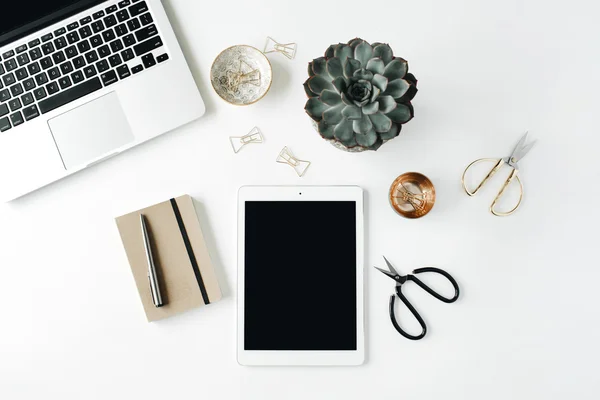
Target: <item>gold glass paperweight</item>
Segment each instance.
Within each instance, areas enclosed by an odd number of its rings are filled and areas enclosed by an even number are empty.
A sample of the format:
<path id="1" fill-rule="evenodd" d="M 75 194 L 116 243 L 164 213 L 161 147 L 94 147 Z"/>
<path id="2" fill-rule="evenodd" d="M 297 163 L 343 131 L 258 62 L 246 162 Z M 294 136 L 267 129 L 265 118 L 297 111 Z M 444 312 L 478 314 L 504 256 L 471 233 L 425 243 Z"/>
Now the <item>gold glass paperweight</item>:
<path id="1" fill-rule="evenodd" d="M 413 219 L 425 216 L 433 207 L 436 197 L 435 188 L 431 181 L 425 176 L 416 172 L 409 172 L 401 175 L 395 179 L 390 188 L 389 195 L 390 206 L 400 215 L 404 217 Z"/>

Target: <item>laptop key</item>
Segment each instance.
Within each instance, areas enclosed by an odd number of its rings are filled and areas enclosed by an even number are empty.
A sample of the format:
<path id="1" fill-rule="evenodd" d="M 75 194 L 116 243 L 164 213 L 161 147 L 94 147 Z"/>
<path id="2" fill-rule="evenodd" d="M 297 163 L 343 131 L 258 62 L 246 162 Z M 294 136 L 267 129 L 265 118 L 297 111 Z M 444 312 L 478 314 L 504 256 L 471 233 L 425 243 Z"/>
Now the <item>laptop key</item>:
<path id="1" fill-rule="evenodd" d="M 26 44 L 24 44 L 22 45 L 17 47 L 16 49 L 16 53 L 19 54 L 25 52 L 27 49 L 28 48 Z"/>
<path id="2" fill-rule="evenodd" d="M 97 77 L 84 82 L 60 93 L 39 102 L 39 107 L 42 114 L 44 114 L 96 91 L 102 88 L 101 80 Z"/>
<path id="3" fill-rule="evenodd" d="M 116 25 L 117 24 L 117 20 L 115 16 L 114 15 L 110 15 L 105 18 L 104 17 L 104 22 L 107 27 L 112 27 Z"/>
<path id="4" fill-rule="evenodd" d="M 130 76 L 131 74 L 131 73 L 127 65 L 125 64 L 126 65 L 122 65 L 117 68 L 117 73 L 120 80 L 124 79 Z"/>
<path id="5" fill-rule="evenodd" d="M 133 74 L 136 74 L 142 71 L 143 71 L 143 66 L 141 65 L 137 65 L 133 67 L 131 71 L 132 71 Z"/>
<path id="6" fill-rule="evenodd" d="M 3 75 L 5 72 L 5 70 L 2 64 L 0 62 L 0 75 Z"/>
<path id="7" fill-rule="evenodd" d="M 77 44 L 77 47 L 80 53 L 84 53 L 90 50 L 91 48 L 91 46 L 88 40 L 83 40 Z"/>
<path id="8" fill-rule="evenodd" d="M 92 22 L 92 17 L 89 16 L 84 18 L 79 21 L 82 26 L 87 24 L 91 22 Z"/>
<path id="9" fill-rule="evenodd" d="M 13 97 L 19 96 L 19 95 L 23 94 L 24 91 L 22 85 L 19 83 L 16 84 L 12 86 L 11 86 L 10 90 Z"/>
<path id="10" fill-rule="evenodd" d="M 136 42 L 135 36 L 133 34 L 129 34 L 129 35 L 124 36 L 122 40 L 123 40 L 124 44 L 126 47 L 130 47 L 134 45 Z"/>
<path id="11" fill-rule="evenodd" d="M 132 49 L 125 49 L 121 54 L 122 57 L 124 62 L 126 62 L 134 58 L 135 56 Z"/>
<path id="12" fill-rule="evenodd" d="M 42 72 L 42 73 L 35 76 L 35 80 L 36 80 L 38 86 L 44 85 L 44 84 L 48 82 L 48 77 L 46 73 L 44 72 Z"/>
<path id="13" fill-rule="evenodd" d="M 2 117 L 8 114 L 9 113 L 9 109 L 7 105 L 8 104 L 0 104 L 0 117 Z"/>
<path id="14" fill-rule="evenodd" d="M 90 37 L 93 33 L 91 28 L 89 27 L 91 26 L 83 26 L 79 31 L 80 36 L 85 39 L 86 38 Z"/>
<path id="15" fill-rule="evenodd" d="M 89 64 L 93 63 L 97 61 L 99 57 L 98 56 L 97 52 L 94 50 L 91 51 L 85 54 L 86 59 Z"/>
<path id="16" fill-rule="evenodd" d="M 8 117 L 0 119 L 0 132 L 4 132 L 12 128 Z"/>
<path id="17" fill-rule="evenodd" d="M 66 28 L 63 27 L 63 28 L 58 29 L 54 31 L 54 36 L 57 37 L 65 34 L 66 32 Z"/>
<path id="18" fill-rule="evenodd" d="M 37 39 L 30 41 L 28 44 L 29 48 L 33 48 L 37 46 L 41 43 L 40 40 L 41 39 Z"/>
<path id="19" fill-rule="evenodd" d="M 38 100 L 38 101 L 48 96 L 44 87 L 39 87 L 33 92 L 36 100 Z"/>
<path id="20" fill-rule="evenodd" d="M 119 8 L 123 8 L 128 6 L 132 3 L 128 0 L 123 0 L 123 1 L 118 2 Z"/>
<path id="21" fill-rule="evenodd" d="M 117 76 L 114 70 L 111 70 L 101 75 L 102 83 L 103 81 L 104 86 L 108 86 L 117 82 L 118 80 Z"/>
<path id="22" fill-rule="evenodd" d="M 96 20 L 105 16 L 105 12 L 104 11 L 100 11 L 95 13 L 91 16 Z"/>
<path id="23" fill-rule="evenodd" d="M 104 42 L 108 43 L 116 38 L 115 31 L 114 33 L 113 29 L 108 29 L 102 33 L 102 36 L 104 40 Z"/>
<path id="24" fill-rule="evenodd" d="M 46 57 L 40 60 L 40 64 L 44 70 L 49 68 L 53 66 L 53 63 L 50 57 Z"/>
<path id="25" fill-rule="evenodd" d="M 23 117 L 20 111 L 15 112 L 17 113 L 11 114 L 10 118 L 13 126 L 16 127 L 22 124 L 24 121 Z"/>
<path id="26" fill-rule="evenodd" d="M 134 46 L 134 50 L 137 56 L 140 56 L 164 45 L 159 35 L 154 37 L 145 41 Z"/>
<path id="27" fill-rule="evenodd" d="M 0 91 L 0 102 L 3 102 L 1 103 L 8 101 L 11 97 L 11 93 L 10 95 L 9 89 L 5 89 Z"/>
<path id="28" fill-rule="evenodd" d="M 32 90 L 36 87 L 36 84 L 34 78 L 30 78 L 23 81 L 23 85 L 24 89 L 26 92 Z"/>
<path id="29" fill-rule="evenodd" d="M 3 52 L 2 58 L 5 60 L 9 58 L 14 56 L 15 54 L 13 50 L 9 50 L 11 51 L 8 51 L 4 53 Z"/>
<path id="30" fill-rule="evenodd" d="M 96 64 L 96 66 L 99 72 L 101 73 L 108 70 L 110 68 L 108 63 L 106 60 L 102 60 Z"/>
<path id="31" fill-rule="evenodd" d="M 64 38 L 66 37 L 60 37 L 56 39 L 55 38 L 54 43 L 56 49 L 61 49 L 67 46 L 68 44 L 66 39 Z"/>
<path id="32" fill-rule="evenodd" d="M 21 98 L 21 99 L 23 106 L 26 106 L 34 102 L 34 99 L 32 94 L 30 93 L 25 93 Z"/>
<path id="33" fill-rule="evenodd" d="M 42 53 L 40 49 L 38 48 L 36 48 L 29 51 L 30 58 L 33 60 L 36 60 L 42 57 Z"/>
<path id="34" fill-rule="evenodd" d="M 128 9 L 131 16 L 135 16 L 139 15 L 148 11 L 148 7 L 145 1 L 135 4 Z"/>
<path id="35" fill-rule="evenodd" d="M 17 56 L 17 61 L 20 66 L 22 66 L 30 62 L 30 59 L 28 55 L 26 54 L 21 54 Z"/>
<path id="36" fill-rule="evenodd" d="M 119 39 L 116 40 L 110 43 L 111 48 L 114 53 L 121 51 L 124 47 L 122 41 Z"/>
<path id="37" fill-rule="evenodd" d="M 65 89 L 73 85 L 72 84 L 70 77 L 69 79 L 69 76 L 63 76 L 58 80 L 59 86 L 62 88 L 60 89 Z"/>
<path id="38" fill-rule="evenodd" d="M 45 56 L 55 51 L 54 45 L 51 43 L 44 43 L 46 44 L 42 45 L 42 50 Z"/>
<path id="39" fill-rule="evenodd" d="M 135 33 L 136 37 L 138 41 L 143 41 L 149 38 L 158 34 L 157 27 L 153 24 L 149 26 L 139 30 Z"/>
<path id="40" fill-rule="evenodd" d="M 161 63 L 168 60 L 169 58 L 168 54 L 164 53 L 166 54 L 163 54 L 157 57 L 157 62 L 160 63 Z"/>
<path id="41" fill-rule="evenodd" d="M 109 14 L 117 11 L 118 9 L 117 5 L 113 5 L 107 8 L 106 9 L 106 13 Z"/>
<path id="42" fill-rule="evenodd" d="M 68 33 L 66 37 L 70 45 L 71 44 L 78 42 L 80 39 L 79 34 L 75 31 Z"/>
<path id="43" fill-rule="evenodd" d="M 11 71 L 17 68 L 18 66 L 15 60 L 16 59 L 10 59 L 4 63 L 4 65 L 7 71 Z"/>
<path id="44" fill-rule="evenodd" d="M 46 89 L 49 95 L 51 95 L 59 91 L 59 88 L 57 83 L 55 82 L 51 82 L 50 84 L 46 85 Z"/>
<path id="45" fill-rule="evenodd" d="M 66 60 L 66 57 L 63 51 L 58 51 L 52 55 L 52 58 L 55 64 L 59 64 Z"/>
<path id="46" fill-rule="evenodd" d="M 128 10 L 120 10 L 116 15 L 119 22 L 127 21 L 126 20 L 130 17 L 128 12 L 126 11 Z"/>
<path id="47" fill-rule="evenodd" d="M 74 84 L 76 84 L 84 80 L 84 75 L 82 71 L 75 71 L 71 76 L 71 78 Z"/>
<path id="48" fill-rule="evenodd" d="M 102 39 L 100 35 L 95 35 L 90 38 L 90 42 L 93 48 L 100 46 L 103 42 Z"/>
<path id="49" fill-rule="evenodd" d="M 123 24 L 118 25 L 114 28 L 117 35 L 120 37 L 128 33 L 128 30 L 126 24 L 123 23 Z"/>
<path id="50" fill-rule="evenodd" d="M 30 75 L 34 75 L 40 72 L 41 70 L 40 66 L 38 62 L 35 62 L 27 66 L 28 72 L 29 70 Z"/>
<path id="51" fill-rule="evenodd" d="M 2 79 L 4 83 L 7 87 L 15 83 L 16 81 L 15 77 L 13 73 L 8 73 L 2 77 Z"/>
<path id="52" fill-rule="evenodd" d="M 50 80 L 54 80 L 60 77 L 60 71 L 58 67 L 55 67 L 48 70 L 48 75 L 50 79 Z"/>
<path id="53" fill-rule="evenodd" d="M 28 121 L 35 118 L 39 116 L 40 114 L 36 105 L 32 105 L 28 107 L 23 109 L 23 114 L 26 120 L 27 121 Z"/>
<path id="54" fill-rule="evenodd" d="M 64 50 L 67 57 L 68 58 L 70 59 L 78 55 L 78 52 L 76 46 L 72 45 L 74 46 L 70 46 Z"/>
<path id="55" fill-rule="evenodd" d="M 142 59 L 144 66 L 146 69 L 156 65 L 156 61 L 151 52 L 150 54 L 143 55 Z"/>
<path id="56" fill-rule="evenodd" d="M 97 50 L 100 57 L 100 58 L 104 58 L 109 56 L 111 53 L 110 49 L 108 45 L 104 45 L 100 47 Z"/>
<path id="57" fill-rule="evenodd" d="M 144 14 L 139 17 L 142 25 L 147 25 L 153 22 L 153 19 L 150 13 L 145 13 L 147 14 Z"/>
<path id="58" fill-rule="evenodd" d="M 96 21 L 91 25 L 94 33 L 97 33 L 102 31 L 105 29 L 104 25 L 102 21 Z"/>
<path id="59" fill-rule="evenodd" d="M 72 23 L 67 26 L 67 30 L 71 31 L 75 29 L 79 28 L 79 24 L 78 22 L 74 22 Z"/>
<path id="60" fill-rule="evenodd" d="M 19 81 L 20 81 L 28 77 L 29 75 L 26 68 L 24 67 L 15 71 L 15 75 Z"/>
<path id="61" fill-rule="evenodd" d="M 97 73 L 96 68 L 92 65 L 88 65 L 90 66 L 85 67 L 83 71 L 85 75 L 86 78 L 90 78 L 93 76 L 97 75 Z"/>
<path id="62" fill-rule="evenodd" d="M 79 56 L 75 58 L 72 61 L 75 69 L 79 69 L 85 66 L 86 62 L 85 63 L 85 59 L 83 56 Z"/>
<path id="63" fill-rule="evenodd" d="M 66 75 L 70 73 L 74 70 L 72 63 L 69 61 L 66 62 L 60 65 L 61 71 L 63 75 Z"/>
<path id="64" fill-rule="evenodd" d="M 132 18 L 134 19 L 130 19 L 127 23 L 129 30 L 132 32 L 140 28 L 141 26 L 141 25 L 138 18 Z"/>
<path id="65" fill-rule="evenodd" d="M 23 107 L 19 98 L 15 98 L 11 100 L 10 100 L 8 104 L 9 107 L 11 111 L 15 111 Z"/>
<path id="66" fill-rule="evenodd" d="M 112 56 L 108 58 L 110 59 L 108 59 L 111 66 L 111 67 L 115 67 L 121 64 L 122 64 L 122 60 L 119 54 L 115 54 Z"/>
<path id="67" fill-rule="evenodd" d="M 52 33 L 49 33 L 41 37 L 42 42 L 46 42 L 52 39 L 53 37 Z"/>

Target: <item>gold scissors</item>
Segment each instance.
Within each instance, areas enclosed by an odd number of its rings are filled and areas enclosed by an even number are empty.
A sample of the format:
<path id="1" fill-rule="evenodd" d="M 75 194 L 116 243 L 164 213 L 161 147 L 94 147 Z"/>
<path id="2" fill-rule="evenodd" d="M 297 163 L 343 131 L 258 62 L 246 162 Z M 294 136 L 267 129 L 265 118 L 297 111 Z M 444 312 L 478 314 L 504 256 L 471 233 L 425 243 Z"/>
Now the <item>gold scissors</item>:
<path id="1" fill-rule="evenodd" d="M 494 174 L 505 164 L 512 168 L 512 171 L 506 180 L 490 207 L 491 213 L 497 216 L 505 216 L 510 215 L 515 212 L 520 205 L 523 197 L 523 185 L 518 175 L 518 162 L 529 152 L 535 141 L 526 144 L 528 132 L 526 132 L 521 138 L 515 147 L 511 155 L 505 158 L 498 159 L 492 158 L 484 158 L 476 160 L 467 166 L 462 176 L 462 185 L 464 189 L 469 196 L 475 195 Z M 491 161 L 496 162 L 496 164 L 474 190 L 470 192 L 465 183 L 465 177 L 468 170 L 473 166 L 481 162 L 488 162 Z M 502 212 L 495 210 L 495 206 L 504 193 L 505 190 L 515 178 L 519 184 L 520 193 L 518 202 L 512 210 L 506 212 Z"/>

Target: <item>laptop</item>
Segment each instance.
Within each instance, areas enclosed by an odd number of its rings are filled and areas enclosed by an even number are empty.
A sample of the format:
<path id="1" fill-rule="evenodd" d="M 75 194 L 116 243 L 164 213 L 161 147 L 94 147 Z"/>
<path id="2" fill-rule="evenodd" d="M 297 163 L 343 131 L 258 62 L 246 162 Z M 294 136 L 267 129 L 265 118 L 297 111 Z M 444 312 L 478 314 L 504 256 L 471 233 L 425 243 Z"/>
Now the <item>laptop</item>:
<path id="1" fill-rule="evenodd" d="M 0 6 L 2 17 L 0 33 L 0 200 L 9 201 L 88 167 L 200 117 L 205 111 L 204 105 L 160 0 L 43 0 L 26 1 L 10 0 Z"/>

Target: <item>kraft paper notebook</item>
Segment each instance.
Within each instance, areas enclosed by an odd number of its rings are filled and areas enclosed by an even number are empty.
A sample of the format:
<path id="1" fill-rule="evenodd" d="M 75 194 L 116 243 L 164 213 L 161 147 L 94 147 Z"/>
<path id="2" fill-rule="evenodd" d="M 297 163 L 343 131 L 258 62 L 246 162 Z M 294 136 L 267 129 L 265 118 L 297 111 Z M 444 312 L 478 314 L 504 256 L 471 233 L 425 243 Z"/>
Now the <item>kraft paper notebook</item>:
<path id="1" fill-rule="evenodd" d="M 185 195 L 118 217 L 116 221 L 142 303 L 149 322 L 162 319 L 190 309 L 216 302 L 221 298 L 221 293 L 193 203 L 193 198 Z M 148 277 L 148 266 L 140 220 L 141 213 L 145 215 L 159 281 L 165 305 L 158 308 L 153 304 Z"/>

